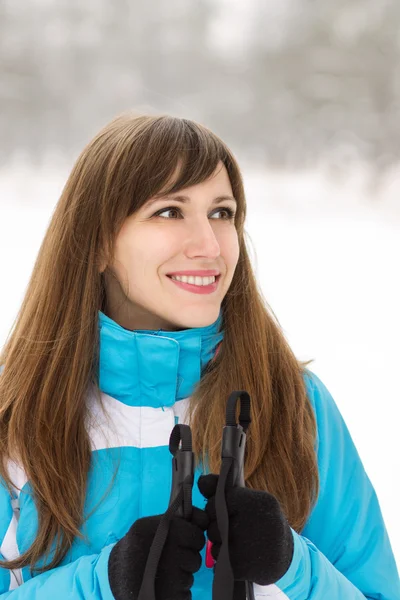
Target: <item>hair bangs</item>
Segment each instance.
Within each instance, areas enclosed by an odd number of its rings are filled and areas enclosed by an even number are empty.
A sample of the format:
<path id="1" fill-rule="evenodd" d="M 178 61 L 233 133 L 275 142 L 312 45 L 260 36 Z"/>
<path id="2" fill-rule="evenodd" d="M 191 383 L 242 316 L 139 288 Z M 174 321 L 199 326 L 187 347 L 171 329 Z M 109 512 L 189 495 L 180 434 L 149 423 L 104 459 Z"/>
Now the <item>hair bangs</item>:
<path id="1" fill-rule="evenodd" d="M 199 184 L 211 177 L 215 172 L 221 161 L 227 168 L 230 177 L 233 170 L 233 162 L 228 150 L 222 141 L 207 128 L 189 120 L 166 116 L 153 119 L 148 125 L 137 146 L 131 156 L 136 163 L 136 156 L 141 156 L 140 169 L 133 168 L 131 172 L 135 179 L 134 186 L 135 191 L 131 199 L 130 213 L 136 212 L 149 198 L 177 192 L 185 188 Z"/>
<path id="2" fill-rule="evenodd" d="M 205 128 L 185 119 L 180 119 L 183 133 L 179 146 L 175 148 L 174 157 L 174 163 L 171 165 L 170 176 L 164 187 L 159 193 L 174 193 L 185 188 L 193 186 L 203 182 L 211 177 L 215 172 L 219 163 L 225 164 L 227 156 L 226 150 L 220 140 Z"/>

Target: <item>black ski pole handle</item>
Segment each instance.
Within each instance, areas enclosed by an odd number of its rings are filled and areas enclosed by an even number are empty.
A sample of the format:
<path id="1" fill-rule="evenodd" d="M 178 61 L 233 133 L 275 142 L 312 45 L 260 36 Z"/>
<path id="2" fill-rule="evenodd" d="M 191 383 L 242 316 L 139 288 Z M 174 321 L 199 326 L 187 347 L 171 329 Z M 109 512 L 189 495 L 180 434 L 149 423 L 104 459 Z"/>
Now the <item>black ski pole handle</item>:
<path id="1" fill-rule="evenodd" d="M 236 593 L 239 589 L 242 596 L 248 600 L 255 600 L 252 582 L 234 582 L 232 568 L 230 562 L 228 546 L 228 516 L 225 497 L 226 489 L 231 486 L 236 487 L 245 487 L 244 472 L 244 459 L 247 429 L 251 422 L 250 411 L 250 395 L 245 391 L 234 391 L 229 395 L 226 411 L 226 425 L 223 429 L 221 452 L 222 463 L 216 495 L 216 504 L 217 520 L 221 531 L 222 543 L 218 561 L 215 566 L 213 589 L 213 598 L 232 600 L 234 589 Z M 241 403 L 240 408 L 239 425 L 236 420 L 236 406 L 239 399 Z"/>
<path id="2" fill-rule="evenodd" d="M 250 414 L 250 397 L 248 393 L 244 391 L 239 391 L 231 394 L 228 400 L 227 411 L 227 426 L 224 427 L 222 443 L 222 459 L 230 456 L 233 460 L 231 470 L 232 485 L 235 487 L 245 487 L 244 470 L 244 457 L 246 441 L 246 431 L 251 421 Z M 244 582 L 245 588 L 246 600 L 254 600 L 254 592 L 252 582 Z M 241 402 L 241 410 L 239 420 L 239 426 L 236 422 L 236 405 L 239 398 Z"/>
<path id="3" fill-rule="evenodd" d="M 250 416 L 250 397 L 248 393 L 244 391 L 233 391 L 228 399 L 226 414 L 226 425 L 223 429 L 221 455 L 222 461 L 225 457 L 232 459 L 232 463 L 229 480 L 229 485 L 245 487 L 244 472 L 244 457 L 246 441 L 246 431 L 251 421 Z M 241 401 L 241 410 L 238 425 L 236 421 L 236 406 L 239 398 Z"/>
<path id="4" fill-rule="evenodd" d="M 180 516 L 186 519 L 190 519 L 192 512 L 192 490 L 194 479 L 194 454 L 192 450 L 192 438 L 190 426 L 182 424 L 177 424 L 173 429 L 170 436 L 169 449 L 172 455 L 172 478 L 171 491 L 169 505 L 171 506 L 182 490 L 183 498 L 175 513 L 176 516 Z"/>
<path id="5" fill-rule="evenodd" d="M 147 560 L 138 600 L 155 600 L 155 581 L 159 562 L 168 535 L 170 523 L 174 516 L 179 516 L 187 519 L 191 519 L 192 509 L 192 490 L 194 479 L 194 455 L 192 451 L 192 439 L 190 427 L 186 425 L 181 424 L 174 427 L 170 436 L 169 448 L 172 455 L 172 481 L 169 507 L 162 517 L 153 540 Z"/>

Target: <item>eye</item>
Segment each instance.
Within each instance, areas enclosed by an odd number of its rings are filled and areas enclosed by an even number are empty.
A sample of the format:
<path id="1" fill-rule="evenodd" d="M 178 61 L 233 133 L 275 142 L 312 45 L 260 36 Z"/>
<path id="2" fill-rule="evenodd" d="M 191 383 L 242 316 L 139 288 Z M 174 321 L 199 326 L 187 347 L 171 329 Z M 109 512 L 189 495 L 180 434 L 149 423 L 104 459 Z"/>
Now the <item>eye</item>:
<path id="1" fill-rule="evenodd" d="M 214 215 L 215 214 L 220 212 L 224 212 L 228 215 L 222 220 L 229 220 L 229 221 L 234 219 L 236 213 L 230 208 L 228 207 L 222 207 L 215 211 Z"/>
<path id="2" fill-rule="evenodd" d="M 160 216 L 160 218 L 162 214 L 165 213 L 171 212 L 180 213 L 180 210 L 176 207 L 168 207 L 168 208 L 161 210 L 157 212 L 152 216 L 154 217 L 156 217 Z M 161 217 L 165 219 L 168 217 Z"/>
<path id="3" fill-rule="evenodd" d="M 234 219 L 236 213 L 232 209 L 228 207 L 221 207 L 212 214 L 214 215 L 218 213 L 225 212 L 227 216 L 218 220 L 225 220 L 229 221 Z M 180 208 L 171 206 L 156 212 L 152 217 L 160 217 L 164 219 L 168 219 L 170 218 L 161 216 L 165 213 L 175 212 L 176 213 L 182 214 Z"/>

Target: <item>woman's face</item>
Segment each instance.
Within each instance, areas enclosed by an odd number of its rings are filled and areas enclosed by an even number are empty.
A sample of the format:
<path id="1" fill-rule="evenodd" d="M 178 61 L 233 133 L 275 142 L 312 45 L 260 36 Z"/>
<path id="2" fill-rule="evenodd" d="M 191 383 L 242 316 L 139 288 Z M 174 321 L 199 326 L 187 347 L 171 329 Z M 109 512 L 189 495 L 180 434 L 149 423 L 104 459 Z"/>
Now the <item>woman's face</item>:
<path id="1" fill-rule="evenodd" d="M 108 316 L 127 329 L 175 330 L 207 326 L 213 323 L 218 317 L 222 301 L 230 286 L 239 257 L 239 243 L 234 221 L 236 206 L 226 168 L 220 163 L 212 177 L 199 184 L 158 199 L 151 198 L 135 213 L 126 219 L 116 239 L 114 259 L 105 272 L 105 278 Z M 198 293 L 209 289 L 195 285 L 205 281 L 195 280 L 195 284 L 177 285 L 169 275 L 184 271 L 211 271 L 219 274 L 210 293 Z M 183 202 L 178 200 L 183 197 L 187 199 Z"/>

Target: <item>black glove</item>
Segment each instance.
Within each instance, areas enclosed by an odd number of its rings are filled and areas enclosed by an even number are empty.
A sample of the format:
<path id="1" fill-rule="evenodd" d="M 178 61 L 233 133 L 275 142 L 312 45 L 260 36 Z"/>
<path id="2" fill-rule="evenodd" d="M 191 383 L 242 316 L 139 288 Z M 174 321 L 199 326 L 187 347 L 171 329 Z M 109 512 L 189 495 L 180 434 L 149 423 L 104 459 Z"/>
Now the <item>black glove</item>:
<path id="1" fill-rule="evenodd" d="M 229 487 L 226 493 L 226 502 L 229 519 L 229 556 L 235 580 L 255 582 L 260 585 L 268 585 L 276 582 L 286 573 L 292 561 L 294 542 L 292 532 L 276 498 L 267 492 L 238 487 Z M 215 496 L 218 480 L 218 475 L 210 474 L 199 478 L 198 485 L 200 491 L 208 500 L 205 510 L 211 522 L 207 530 L 208 539 L 214 544 L 211 551 L 213 558 L 217 561 L 221 545 L 221 538 L 216 519 Z"/>
<path id="2" fill-rule="evenodd" d="M 194 579 L 193 574 L 201 568 L 201 559 L 200 552 L 205 544 L 205 537 L 204 532 L 208 525 L 209 519 L 203 510 L 193 507 L 191 522 L 180 517 L 172 517 L 166 542 L 161 555 L 155 582 L 155 593 L 157 600 L 191 600 L 191 590 Z M 110 554 L 108 566 L 108 574 L 111 590 L 116 600 L 136 600 L 139 594 L 149 551 L 163 514 L 139 519 L 135 522 L 125 536 L 115 545 Z"/>

